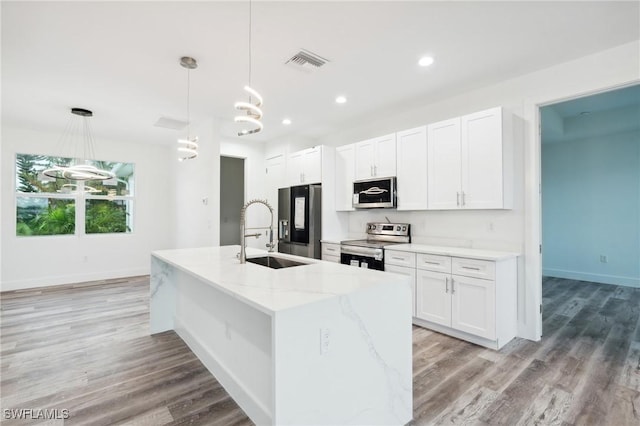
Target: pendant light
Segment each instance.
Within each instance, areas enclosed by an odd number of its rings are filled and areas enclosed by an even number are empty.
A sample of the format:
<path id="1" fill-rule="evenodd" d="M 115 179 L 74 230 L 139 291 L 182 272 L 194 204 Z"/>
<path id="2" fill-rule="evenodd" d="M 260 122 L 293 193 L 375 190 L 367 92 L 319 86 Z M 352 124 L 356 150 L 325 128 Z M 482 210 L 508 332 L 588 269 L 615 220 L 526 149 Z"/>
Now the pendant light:
<path id="1" fill-rule="evenodd" d="M 251 79 L 252 65 L 252 2 L 249 0 L 249 62 L 249 84 L 244 86 L 244 90 L 249 94 L 248 102 L 243 101 L 235 102 L 234 107 L 245 114 L 234 116 L 235 123 L 241 123 L 249 125 L 242 130 L 238 132 L 238 136 L 242 136 L 260 132 L 263 128 L 263 124 L 261 121 L 263 114 L 261 107 L 263 103 L 263 98 L 256 90 L 251 87 L 252 83 Z"/>
<path id="2" fill-rule="evenodd" d="M 64 179 L 69 181 L 106 180 L 114 178 L 115 174 L 110 171 L 99 169 L 94 165 L 90 164 L 90 160 L 96 159 L 94 150 L 89 118 L 93 116 L 93 112 L 87 109 L 75 107 L 71 109 L 72 116 L 64 132 L 60 139 L 61 152 L 64 152 L 65 146 L 70 144 L 74 146 L 74 156 L 77 160 L 77 164 L 69 166 L 61 166 L 57 165 L 43 171 L 43 175 L 49 178 L 56 179 Z"/>
<path id="3" fill-rule="evenodd" d="M 181 161 L 195 159 L 198 155 L 198 136 L 191 137 L 190 132 L 190 70 L 197 68 L 197 61 L 191 57 L 185 56 L 180 59 L 180 64 L 182 67 L 187 69 L 187 139 L 178 139 L 177 143 L 178 145 L 177 150 L 179 155 L 178 160 Z"/>

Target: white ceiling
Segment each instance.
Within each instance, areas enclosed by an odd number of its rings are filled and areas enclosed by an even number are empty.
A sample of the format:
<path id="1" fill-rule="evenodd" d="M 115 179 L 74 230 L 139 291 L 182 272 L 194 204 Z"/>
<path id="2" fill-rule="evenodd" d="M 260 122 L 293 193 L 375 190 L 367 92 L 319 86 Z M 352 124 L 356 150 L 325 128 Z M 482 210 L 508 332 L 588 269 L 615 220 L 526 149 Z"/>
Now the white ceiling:
<path id="1" fill-rule="evenodd" d="M 348 126 L 350 121 L 393 111 L 404 102 L 431 101 L 459 93 L 639 39 L 639 2 L 398 2 L 253 2 L 253 86 L 264 95 L 265 131 L 245 138 L 268 140 L 297 136 L 318 137 Z M 191 115 L 194 126 L 212 116 L 219 120 L 223 136 L 235 136 L 233 103 L 241 98 L 248 78 L 248 2 L 2 2 L 2 123 L 62 132 L 71 107 L 78 106 L 94 110 L 94 136 L 154 143 L 172 143 L 179 132 L 152 127 L 159 116 L 186 119 L 186 70 L 179 66 L 180 56 L 195 56 L 200 66 L 191 73 Z M 285 61 L 302 47 L 332 61 L 310 75 L 284 65 Z M 415 65 L 420 55 L 431 54 L 436 62 L 431 68 L 422 69 Z M 348 96 L 348 103 L 338 106 L 333 100 L 339 93 Z M 286 128 L 280 122 L 287 115 L 294 123 Z"/>

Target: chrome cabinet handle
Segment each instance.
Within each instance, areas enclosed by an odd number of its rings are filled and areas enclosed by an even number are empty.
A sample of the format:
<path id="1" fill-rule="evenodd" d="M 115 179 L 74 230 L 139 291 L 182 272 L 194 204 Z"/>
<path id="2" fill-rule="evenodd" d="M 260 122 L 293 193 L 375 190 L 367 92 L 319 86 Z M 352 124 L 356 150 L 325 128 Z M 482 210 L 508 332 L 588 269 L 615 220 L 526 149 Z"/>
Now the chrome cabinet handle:
<path id="1" fill-rule="evenodd" d="M 333 248 L 326 247 L 325 249 L 328 251 L 337 251 L 335 250 L 337 249 Z"/>
<path id="2" fill-rule="evenodd" d="M 374 176 L 377 176 L 377 165 L 375 165 L 373 166 L 374 172 Z"/>
<path id="3" fill-rule="evenodd" d="M 462 206 L 465 206 L 466 204 L 465 196 L 466 196 L 465 192 L 463 190 L 462 195 Z"/>
<path id="4" fill-rule="evenodd" d="M 476 267 L 472 267 L 462 266 L 462 269 L 472 270 L 476 271 L 480 271 L 480 268 Z"/>
<path id="5" fill-rule="evenodd" d="M 448 284 L 449 282 L 449 278 L 447 277 L 445 277 L 445 293 L 448 293 L 449 288 Z"/>
<path id="6" fill-rule="evenodd" d="M 436 262 L 428 261 L 424 260 L 426 261 L 423 261 L 424 263 L 429 264 L 436 265 L 440 265 L 440 263 Z"/>
<path id="7" fill-rule="evenodd" d="M 456 194 L 456 200 L 457 206 L 460 206 L 460 194 L 458 191 Z"/>
<path id="8" fill-rule="evenodd" d="M 451 294 L 454 294 L 455 293 L 454 284 L 454 280 L 455 279 L 451 278 Z"/>
<path id="9" fill-rule="evenodd" d="M 396 257 L 392 256 L 391 258 L 395 260 L 405 261 L 405 259 L 400 257 Z"/>
<path id="10" fill-rule="evenodd" d="M 373 165 L 370 165 L 370 175 L 373 176 L 374 176 L 373 169 Z"/>

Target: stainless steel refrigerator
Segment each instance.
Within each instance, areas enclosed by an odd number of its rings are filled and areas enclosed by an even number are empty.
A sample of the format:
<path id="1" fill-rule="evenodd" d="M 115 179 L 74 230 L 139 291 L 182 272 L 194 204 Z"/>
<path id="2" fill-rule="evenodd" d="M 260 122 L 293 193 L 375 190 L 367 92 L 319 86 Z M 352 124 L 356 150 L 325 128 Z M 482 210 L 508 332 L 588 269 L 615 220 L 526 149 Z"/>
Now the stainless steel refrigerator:
<path id="1" fill-rule="evenodd" d="M 320 244 L 321 232 L 321 185 L 305 185 L 279 189 L 278 200 L 278 252 L 319 259 L 321 258 L 321 248 Z"/>

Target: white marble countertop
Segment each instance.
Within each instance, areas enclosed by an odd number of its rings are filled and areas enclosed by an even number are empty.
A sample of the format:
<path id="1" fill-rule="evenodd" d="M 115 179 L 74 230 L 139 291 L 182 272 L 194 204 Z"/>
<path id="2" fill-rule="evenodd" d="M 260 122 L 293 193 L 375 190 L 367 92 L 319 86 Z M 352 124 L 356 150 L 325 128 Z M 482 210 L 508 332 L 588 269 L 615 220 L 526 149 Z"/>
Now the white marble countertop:
<path id="1" fill-rule="evenodd" d="M 457 247 L 439 246 L 415 244 L 394 244 L 385 246 L 385 250 L 393 250 L 417 253 L 428 254 L 443 255 L 455 257 L 460 257 L 483 260 L 498 261 L 518 257 L 519 253 L 470 248 Z"/>
<path id="2" fill-rule="evenodd" d="M 239 246 L 211 247 L 154 251 L 151 255 L 202 280 L 210 285 L 270 315 L 276 312 L 331 298 L 351 294 L 374 286 L 398 282 L 409 281 L 406 277 L 396 274 L 358 268 L 336 263 L 277 253 L 271 253 L 277 257 L 288 258 L 307 263 L 306 265 L 280 269 L 273 269 L 252 263 L 240 264 L 236 256 L 239 251 Z M 265 256 L 267 252 L 263 250 L 247 248 L 247 257 Z"/>

